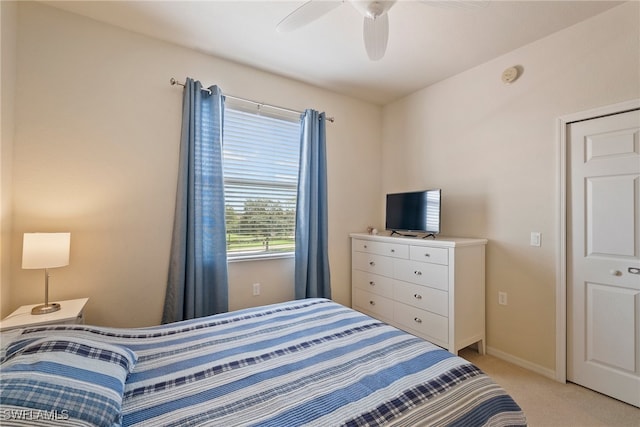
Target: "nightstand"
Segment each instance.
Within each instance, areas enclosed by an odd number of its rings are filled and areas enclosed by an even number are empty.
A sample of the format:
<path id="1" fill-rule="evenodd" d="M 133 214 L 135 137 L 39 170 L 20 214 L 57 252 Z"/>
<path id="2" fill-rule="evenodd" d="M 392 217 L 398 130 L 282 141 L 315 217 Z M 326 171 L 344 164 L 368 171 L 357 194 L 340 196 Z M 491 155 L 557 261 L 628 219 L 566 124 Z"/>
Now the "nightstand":
<path id="1" fill-rule="evenodd" d="M 84 324 L 84 315 L 83 311 L 85 306 L 89 299 L 87 298 L 62 301 L 56 301 L 61 305 L 61 309 L 55 312 L 45 314 L 35 315 L 31 315 L 31 309 L 39 304 L 28 305 L 22 306 L 1 321 L 0 322 L 0 332 L 13 329 L 37 326 L 59 324 Z"/>

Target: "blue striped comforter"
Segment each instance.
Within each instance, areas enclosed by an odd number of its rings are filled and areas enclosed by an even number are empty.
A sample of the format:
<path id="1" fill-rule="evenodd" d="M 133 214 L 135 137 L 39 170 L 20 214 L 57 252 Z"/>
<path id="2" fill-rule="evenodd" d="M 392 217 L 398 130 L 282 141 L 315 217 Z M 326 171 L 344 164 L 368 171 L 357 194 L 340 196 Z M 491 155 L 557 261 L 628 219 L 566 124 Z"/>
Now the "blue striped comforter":
<path id="1" fill-rule="evenodd" d="M 527 424 L 522 411 L 506 392 L 472 364 L 432 344 L 326 299 L 308 299 L 244 310 L 150 328 L 122 329 L 81 326 L 59 326 L 58 332 L 99 340 L 127 348 L 135 353 L 137 361 L 124 385 L 121 423 L 126 426 L 195 425 L 232 426 L 368 426 L 383 425 L 406 426 L 502 426 Z M 27 330 L 22 335 L 52 334 L 50 327 Z"/>

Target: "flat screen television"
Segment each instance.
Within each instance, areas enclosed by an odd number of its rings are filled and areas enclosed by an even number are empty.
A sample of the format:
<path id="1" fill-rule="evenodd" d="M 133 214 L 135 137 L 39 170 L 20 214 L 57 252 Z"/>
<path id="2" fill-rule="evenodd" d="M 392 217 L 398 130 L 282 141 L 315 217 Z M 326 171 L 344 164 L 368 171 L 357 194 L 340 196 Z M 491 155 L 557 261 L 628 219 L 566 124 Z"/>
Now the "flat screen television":
<path id="1" fill-rule="evenodd" d="M 392 234 L 400 232 L 410 232 L 425 233 L 434 237 L 440 233 L 441 223 L 441 189 L 432 189 L 423 191 L 387 194 L 386 199 L 386 229 L 392 231 Z"/>

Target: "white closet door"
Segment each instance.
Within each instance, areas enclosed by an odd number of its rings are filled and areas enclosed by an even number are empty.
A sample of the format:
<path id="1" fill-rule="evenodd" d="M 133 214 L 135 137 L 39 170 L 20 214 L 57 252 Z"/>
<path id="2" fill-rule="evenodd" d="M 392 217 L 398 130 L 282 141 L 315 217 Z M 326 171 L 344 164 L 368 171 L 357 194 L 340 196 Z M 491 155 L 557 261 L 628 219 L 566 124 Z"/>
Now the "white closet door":
<path id="1" fill-rule="evenodd" d="M 570 124 L 568 131 L 570 146 L 569 228 L 568 247 L 568 352 L 567 379 L 636 406 L 640 406 L 640 119 L 640 111 L 629 112 Z"/>

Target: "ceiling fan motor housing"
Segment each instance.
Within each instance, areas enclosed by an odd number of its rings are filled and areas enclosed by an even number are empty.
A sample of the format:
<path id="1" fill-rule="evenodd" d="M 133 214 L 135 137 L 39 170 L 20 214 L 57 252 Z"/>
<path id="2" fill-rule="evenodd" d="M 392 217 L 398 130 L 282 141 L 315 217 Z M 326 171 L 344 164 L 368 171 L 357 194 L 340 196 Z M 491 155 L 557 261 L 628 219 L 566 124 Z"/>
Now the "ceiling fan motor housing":
<path id="1" fill-rule="evenodd" d="M 374 19 L 388 12 L 388 10 L 392 7 L 396 0 L 388 1 L 365 1 L 355 0 L 350 2 L 360 13 L 369 18 Z"/>

